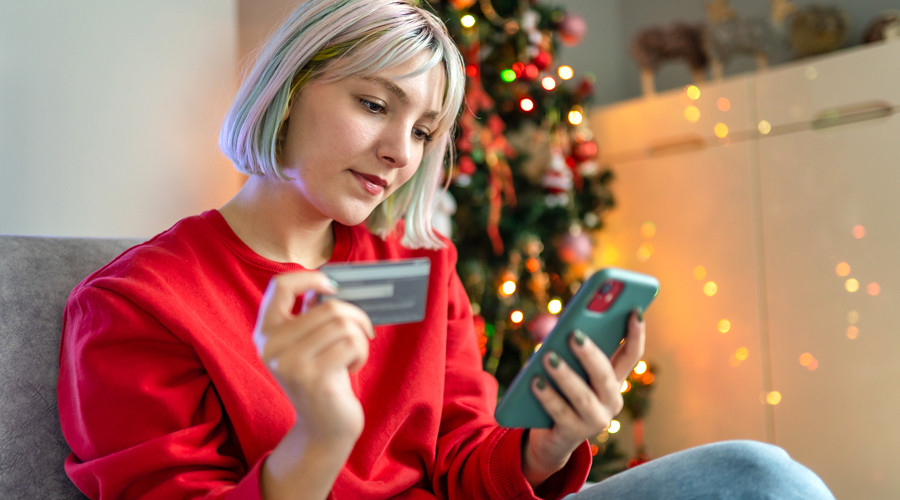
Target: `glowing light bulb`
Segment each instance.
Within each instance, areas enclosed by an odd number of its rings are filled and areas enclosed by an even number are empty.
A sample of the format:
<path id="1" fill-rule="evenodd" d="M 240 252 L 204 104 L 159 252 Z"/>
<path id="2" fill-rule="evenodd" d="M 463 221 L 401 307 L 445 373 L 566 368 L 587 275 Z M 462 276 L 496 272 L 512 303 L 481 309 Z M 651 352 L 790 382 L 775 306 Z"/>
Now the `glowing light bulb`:
<path id="1" fill-rule="evenodd" d="M 718 288 L 716 283 L 712 281 L 708 281 L 708 282 L 704 284 L 703 290 L 704 294 L 710 297 L 714 296 L 718 292 Z"/>
<path id="2" fill-rule="evenodd" d="M 770 134 L 772 130 L 772 126 L 771 123 L 766 120 L 761 120 L 758 125 L 758 129 L 761 135 L 766 135 Z"/>
<path id="3" fill-rule="evenodd" d="M 695 101 L 699 99 L 701 94 L 699 87 L 694 85 L 687 86 L 685 91 L 688 98 Z"/>
<path id="4" fill-rule="evenodd" d="M 726 319 L 721 319 L 718 323 L 717 327 L 719 332 L 724 334 L 729 332 L 732 326 L 730 321 Z"/>
<path id="5" fill-rule="evenodd" d="M 731 107 L 731 105 L 730 100 L 724 97 L 720 97 L 717 101 L 717 106 L 720 111 L 725 112 L 729 111 Z"/>
<path id="6" fill-rule="evenodd" d="M 501 285 L 501 293 L 504 295 L 512 295 L 516 290 L 516 284 L 513 280 L 508 280 Z"/>
<path id="7" fill-rule="evenodd" d="M 533 101 L 529 98 L 525 97 L 520 100 L 519 105 L 522 110 L 526 112 L 529 112 L 533 110 L 535 106 L 534 101 Z"/>
<path id="8" fill-rule="evenodd" d="M 553 299 L 548 303 L 547 310 L 552 314 L 558 314 L 562 309 L 562 304 L 561 300 L 557 299 Z"/>
<path id="9" fill-rule="evenodd" d="M 723 139 L 727 137 L 729 133 L 728 125 L 720 122 L 714 126 L 714 133 L 718 138 Z"/>
<path id="10" fill-rule="evenodd" d="M 460 22 L 464 27 L 469 28 L 473 27 L 475 25 L 476 21 L 475 17 L 469 14 L 465 14 L 460 20 Z"/>
<path id="11" fill-rule="evenodd" d="M 575 125 L 580 125 L 583 121 L 583 114 L 577 110 L 573 110 L 569 112 L 567 117 L 570 124 Z"/>
<path id="12" fill-rule="evenodd" d="M 610 434 L 614 434 L 618 432 L 621 428 L 621 426 L 620 422 L 616 420 L 612 420 L 607 430 Z"/>
<path id="13" fill-rule="evenodd" d="M 512 312 L 510 316 L 510 320 L 515 324 L 517 324 L 521 323 L 524 319 L 524 315 L 522 311 L 516 310 Z"/>
<path id="14" fill-rule="evenodd" d="M 558 68 L 557 73 L 562 80 L 568 80 L 574 77 L 574 71 L 572 67 L 567 65 L 563 65 Z"/>
<path id="15" fill-rule="evenodd" d="M 648 367 L 645 361 L 641 360 L 637 364 L 633 370 L 635 374 L 641 375 L 645 373 L 647 371 Z"/>
<path id="16" fill-rule="evenodd" d="M 547 76 L 542 79 L 541 84 L 544 89 L 548 91 L 553 90 L 556 86 L 556 82 L 554 78 L 550 76 Z"/>
<path id="17" fill-rule="evenodd" d="M 688 122 L 692 123 L 696 123 L 700 120 L 701 114 L 699 108 L 693 105 L 686 107 L 684 113 L 684 117 Z"/>
<path id="18" fill-rule="evenodd" d="M 653 247 L 650 243 L 646 243 L 646 242 L 641 244 L 637 252 L 636 257 L 639 261 L 644 262 L 649 260 L 653 253 Z"/>
<path id="19" fill-rule="evenodd" d="M 705 267 L 701 265 L 697 265 L 693 270 L 693 275 L 695 279 L 699 281 L 703 280 L 706 276 L 707 273 Z"/>
<path id="20" fill-rule="evenodd" d="M 851 270 L 850 266 L 847 262 L 842 262 L 836 265 L 835 272 L 840 277 L 845 277 L 849 275 Z"/>

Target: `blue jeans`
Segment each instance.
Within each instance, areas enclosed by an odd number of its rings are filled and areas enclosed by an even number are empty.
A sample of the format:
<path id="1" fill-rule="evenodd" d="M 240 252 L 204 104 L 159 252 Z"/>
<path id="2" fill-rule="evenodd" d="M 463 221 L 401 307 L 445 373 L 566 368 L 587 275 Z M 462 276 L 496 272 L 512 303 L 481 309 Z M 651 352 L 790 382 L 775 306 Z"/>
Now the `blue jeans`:
<path id="1" fill-rule="evenodd" d="M 753 441 L 727 441 L 697 447 L 664 456 L 612 476 L 577 493 L 566 496 L 564 500 L 678 499 L 834 499 L 824 482 L 810 470 L 792 459 L 780 447 Z"/>

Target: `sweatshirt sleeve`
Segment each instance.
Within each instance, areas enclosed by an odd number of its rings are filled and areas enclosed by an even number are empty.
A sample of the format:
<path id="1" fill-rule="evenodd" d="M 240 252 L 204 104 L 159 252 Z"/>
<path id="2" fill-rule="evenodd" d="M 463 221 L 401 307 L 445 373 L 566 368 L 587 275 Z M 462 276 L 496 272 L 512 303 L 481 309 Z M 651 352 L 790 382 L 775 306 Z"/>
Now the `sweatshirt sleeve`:
<path id="1" fill-rule="evenodd" d="M 559 498 L 579 490 L 587 477 L 591 462 L 587 441 L 575 451 L 567 465 L 551 477 L 535 491 L 526 480 L 521 468 L 522 458 L 521 453 L 524 430 L 500 428 L 493 417 L 497 394 L 497 385 L 495 379 L 483 371 L 469 302 L 461 282 L 455 270 L 456 252 L 451 248 L 449 255 L 448 311 L 447 364 L 443 412 L 437 451 L 434 489 L 439 496 L 451 499 L 511 499 Z"/>
<path id="2" fill-rule="evenodd" d="M 260 461 L 246 465 L 232 435 L 215 388 L 193 349 L 166 330 L 159 322 L 129 300 L 111 291 L 89 286 L 80 286 L 71 295 L 64 315 L 58 386 L 58 406 L 63 433 L 73 452 L 64 465 L 70 479 L 90 498 L 260 498 Z"/>

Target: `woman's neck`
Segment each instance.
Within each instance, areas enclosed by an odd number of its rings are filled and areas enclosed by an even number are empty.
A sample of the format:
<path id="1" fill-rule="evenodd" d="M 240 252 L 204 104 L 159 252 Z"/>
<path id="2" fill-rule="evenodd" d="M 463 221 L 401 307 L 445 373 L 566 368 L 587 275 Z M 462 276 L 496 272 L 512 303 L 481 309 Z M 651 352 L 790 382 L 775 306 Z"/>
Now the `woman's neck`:
<path id="1" fill-rule="evenodd" d="M 258 176 L 251 176 L 235 196 L 221 208 L 220 212 L 237 236 L 254 251 L 262 257 L 278 262 L 290 262 L 302 265 L 305 269 L 315 269 L 330 260 L 334 247 L 332 220 L 312 217 L 315 211 L 308 208 L 289 182 Z"/>

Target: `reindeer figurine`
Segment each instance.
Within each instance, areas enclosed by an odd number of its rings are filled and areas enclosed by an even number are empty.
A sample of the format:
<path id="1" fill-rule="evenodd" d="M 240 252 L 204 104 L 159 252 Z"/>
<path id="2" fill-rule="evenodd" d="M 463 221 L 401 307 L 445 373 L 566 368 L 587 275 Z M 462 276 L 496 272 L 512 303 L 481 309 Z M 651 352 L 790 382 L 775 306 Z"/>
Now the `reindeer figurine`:
<path id="1" fill-rule="evenodd" d="M 781 47 L 786 45 L 786 19 L 798 9 L 790 0 L 770 0 L 771 7 L 769 19 L 739 17 L 726 0 L 713 0 L 706 5 L 708 22 L 704 35 L 704 47 L 710 61 L 710 74 L 713 79 L 721 79 L 723 75 L 723 67 L 733 56 L 746 53 L 755 57 L 758 70 L 769 66 L 770 57 Z"/>
<path id="2" fill-rule="evenodd" d="M 643 30 L 636 35 L 631 46 L 631 52 L 641 70 L 641 82 L 644 95 L 655 95 L 655 72 L 661 63 L 673 60 L 684 60 L 690 68 L 695 82 L 700 84 L 704 79 L 704 75 L 708 62 L 707 56 L 703 46 L 703 34 L 704 28 L 702 24 L 677 23 L 666 26 L 654 26 Z"/>

